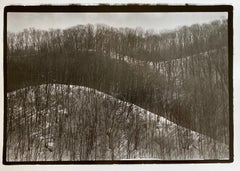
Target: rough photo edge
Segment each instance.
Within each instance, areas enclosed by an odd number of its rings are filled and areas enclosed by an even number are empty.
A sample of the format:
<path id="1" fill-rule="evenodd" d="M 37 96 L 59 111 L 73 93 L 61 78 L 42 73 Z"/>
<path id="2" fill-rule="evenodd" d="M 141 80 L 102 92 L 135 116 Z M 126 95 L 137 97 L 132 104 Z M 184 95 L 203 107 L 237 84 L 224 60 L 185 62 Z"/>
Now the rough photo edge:
<path id="1" fill-rule="evenodd" d="M 234 137 L 233 130 L 234 132 L 233 109 L 233 6 L 229 5 L 188 5 L 188 4 L 180 6 L 156 5 L 139 5 L 135 4 L 125 5 L 110 5 L 102 4 L 95 6 L 87 6 L 77 5 L 73 4 L 68 6 L 53 6 L 49 5 L 29 6 L 4 6 L 3 39 L 3 43 L 4 47 L 3 56 L 4 88 L 4 111 L 3 115 L 4 119 L 3 130 L 3 151 L 2 156 L 3 158 L 2 163 L 5 165 L 33 165 L 37 164 L 46 165 L 83 164 L 173 164 L 214 163 L 232 163 L 234 160 Z M 229 83 L 228 87 L 229 93 L 229 160 L 108 160 L 86 161 L 28 161 L 10 162 L 6 160 L 6 145 L 7 137 L 6 139 L 7 129 L 7 102 L 6 104 L 7 96 L 7 65 L 6 58 L 7 50 L 6 46 L 7 42 L 7 12 L 51 12 L 59 12 L 63 13 L 74 12 L 135 12 L 228 12 L 228 78 Z"/>

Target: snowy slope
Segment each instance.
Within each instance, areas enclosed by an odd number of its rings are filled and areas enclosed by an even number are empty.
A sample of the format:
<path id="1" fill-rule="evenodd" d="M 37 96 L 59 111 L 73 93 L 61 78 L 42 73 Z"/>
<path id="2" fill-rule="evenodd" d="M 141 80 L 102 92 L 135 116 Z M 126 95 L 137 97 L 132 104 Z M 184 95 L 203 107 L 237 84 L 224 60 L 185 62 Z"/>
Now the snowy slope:
<path id="1" fill-rule="evenodd" d="M 97 160 L 152 159 L 166 160 L 195 159 L 228 159 L 228 146 L 206 136 L 180 126 L 162 117 L 148 111 L 136 105 L 122 101 L 102 92 L 87 87 L 70 85 L 54 84 L 35 86 L 25 88 L 7 94 L 8 103 L 7 124 L 8 135 L 7 150 L 7 159 L 10 161 L 49 160 Z"/>

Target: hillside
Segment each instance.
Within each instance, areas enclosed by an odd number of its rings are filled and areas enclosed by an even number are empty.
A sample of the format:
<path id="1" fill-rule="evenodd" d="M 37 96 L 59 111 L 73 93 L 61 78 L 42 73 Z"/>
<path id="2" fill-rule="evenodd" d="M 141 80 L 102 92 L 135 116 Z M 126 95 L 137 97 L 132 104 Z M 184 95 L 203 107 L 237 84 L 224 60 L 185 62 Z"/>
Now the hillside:
<path id="1" fill-rule="evenodd" d="M 82 160 L 95 160 L 146 159 L 168 160 L 191 159 L 224 159 L 228 158 L 228 146 L 213 139 L 207 136 L 190 130 L 174 123 L 163 117 L 150 112 L 136 105 L 121 100 L 97 90 L 81 86 L 57 84 L 42 84 L 44 85 L 31 86 L 8 93 L 7 97 L 8 101 L 7 138 L 7 161 L 44 161 L 69 160 L 73 161 Z"/>
<path id="2" fill-rule="evenodd" d="M 226 18 L 202 24 L 196 24 L 189 26 L 182 26 L 174 30 L 158 33 L 140 28 L 115 28 L 107 25 L 97 24 L 77 25 L 71 28 L 42 30 L 34 28 L 29 28 L 17 33 L 7 32 L 7 40 L 5 62 L 5 86 L 7 98 L 5 111 L 8 141 L 7 152 L 8 160 L 26 161 L 47 160 L 51 161 L 64 160 L 100 160 L 137 159 L 142 158 L 166 160 L 191 159 L 228 159 L 228 148 L 230 140 L 230 135 L 229 80 L 229 73 L 228 22 Z"/>

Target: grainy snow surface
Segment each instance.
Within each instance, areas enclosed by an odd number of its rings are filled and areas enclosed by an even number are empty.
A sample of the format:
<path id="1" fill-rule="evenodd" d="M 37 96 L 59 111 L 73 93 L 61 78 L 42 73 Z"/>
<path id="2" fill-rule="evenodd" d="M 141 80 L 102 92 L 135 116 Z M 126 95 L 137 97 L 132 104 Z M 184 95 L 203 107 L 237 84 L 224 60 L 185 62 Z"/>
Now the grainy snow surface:
<path id="1" fill-rule="evenodd" d="M 7 94 L 7 120 L 7 161 L 46 161 L 69 160 L 73 161 L 80 160 L 153 160 L 206 159 L 228 159 L 228 146 L 209 137 L 190 130 L 180 126 L 164 118 L 133 104 L 119 100 L 114 97 L 91 88 L 80 86 L 56 84 L 50 84 L 46 85 L 32 86 L 12 92 Z"/>

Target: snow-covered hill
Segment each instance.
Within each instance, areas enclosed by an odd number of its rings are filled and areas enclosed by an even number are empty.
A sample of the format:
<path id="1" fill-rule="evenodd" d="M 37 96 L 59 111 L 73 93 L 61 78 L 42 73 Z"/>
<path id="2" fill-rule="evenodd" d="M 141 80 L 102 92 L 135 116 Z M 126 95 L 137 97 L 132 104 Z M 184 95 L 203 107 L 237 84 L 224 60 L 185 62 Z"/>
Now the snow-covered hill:
<path id="1" fill-rule="evenodd" d="M 43 84 L 45 85 L 32 86 L 12 92 L 7 94 L 7 161 L 34 161 L 45 160 L 49 161 L 64 160 L 104 160 L 145 159 L 173 160 L 188 159 L 192 160 L 201 159 L 228 159 L 229 151 L 228 146 L 217 141 L 209 137 L 190 130 L 180 126 L 164 118 L 133 104 L 119 100 L 114 97 L 94 89 L 81 86 L 57 84 Z"/>

